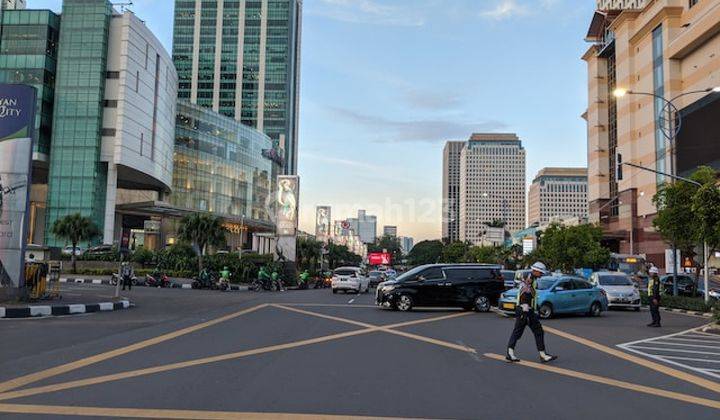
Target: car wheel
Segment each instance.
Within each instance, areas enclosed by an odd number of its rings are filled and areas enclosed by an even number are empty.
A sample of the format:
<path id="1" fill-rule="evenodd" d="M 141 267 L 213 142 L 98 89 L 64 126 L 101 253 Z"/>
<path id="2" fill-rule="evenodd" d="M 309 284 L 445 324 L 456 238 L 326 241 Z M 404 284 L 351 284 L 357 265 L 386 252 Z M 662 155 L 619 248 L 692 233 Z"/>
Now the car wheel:
<path id="1" fill-rule="evenodd" d="M 474 309 L 479 312 L 489 312 L 491 307 L 491 305 L 490 301 L 487 296 L 479 295 L 475 300 L 474 305 Z"/>
<path id="2" fill-rule="evenodd" d="M 339 293 L 338 292 L 338 290 L 336 289 L 332 289 L 332 293 L 335 294 Z"/>
<path id="3" fill-rule="evenodd" d="M 640 307 L 637 307 L 635 308 L 634 309 L 635 312 L 640 312 Z"/>
<path id="4" fill-rule="evenodd" d="M 411 297 L 403 294 L 398 297 L 396 304 L 397 309 L 401 311 L 406 312 L 411 310 L 413 306 L 413 301 Z"/>
<path id="5" fill-rule="evenodd" d="M 551 304 L 547 303 L 543 303 L 540 307 L 538 311 L 539 315 L 541 319 L 548 319 L 552 317 L 553 315 L 553 309 Z"/>
<path id="6" fill-rule="evenodd" d="M 592 317 L 599 317 L 602 311 L 602 308 L 599 302 L 595 301 L 597 302 L 593 302 L 590 308 L 589 315 Z"/>

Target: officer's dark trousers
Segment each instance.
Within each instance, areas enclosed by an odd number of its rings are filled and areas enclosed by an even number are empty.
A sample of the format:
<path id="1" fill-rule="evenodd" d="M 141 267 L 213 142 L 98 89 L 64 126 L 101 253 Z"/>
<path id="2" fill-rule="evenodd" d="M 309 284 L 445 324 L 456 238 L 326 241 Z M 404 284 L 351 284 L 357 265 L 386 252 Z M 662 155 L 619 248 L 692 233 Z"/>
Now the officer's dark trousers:
<path id="1" fill-rule="evenodd" d="M 660 325 L 661 319 L 659 308 L 660 301 L 657 298 L 657 304 L 653 304 L 652 299 L 651 297 L 649 307 L 650 305 L 650 311 L 652 319 L 652 323 L 655 324 Z"/>
<path id="2" fill-rule="evenodd" d="M 522 336 L 526 326 L 529 326 L 533 333 L 535 338 L 536 346 L 538 351 L 545 351 L 544 332 L 537 315 L 535 311 L 531 310 L 528 312 L 523 312 L 519 306 L 516 310 L 516 322 L 508 344 L 508 348 L 514 349 L 517 342 Z"/>
<path id="3" fill-rule="evenodd" d="M 126 290 L 125 289 L 127 286 L 128 290 L 132 290 L 132 281 L 130 278 L 126 278 L 124 279 L 123 280 L 123 286 L 122 290 Z"/>

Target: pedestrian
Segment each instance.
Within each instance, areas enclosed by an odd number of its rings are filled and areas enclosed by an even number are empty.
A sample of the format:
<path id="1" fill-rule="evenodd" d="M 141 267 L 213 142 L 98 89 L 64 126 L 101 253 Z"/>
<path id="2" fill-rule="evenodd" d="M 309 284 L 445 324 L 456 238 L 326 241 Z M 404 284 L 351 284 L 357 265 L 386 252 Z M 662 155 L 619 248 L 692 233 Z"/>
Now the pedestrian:
<path id="1" fill-rule="evenodd" d="M 546 363 L 557 359 L 557 356 L 547 354 L 544 341 L 544 332 L 536 311 L 536 306 L 537 287 L 536 280 L 541 277 L 548 274 L 547 267 L 541 262 L 537 262 L 531 266 L 531 272 L 518 286 L 518 291 L 516 303 L 516 321 L 508 345 L 506 360 L 510 362 L 518 362 L 521 360 L 515 356 L 515 347 L 518 341 L 522 336 L 527 325 L 533 332 L 537 349 L 540 355 L 541 362 Z"/>
<path id="2" fill-rule="evenodd" d="M 121 273 L 121 277 L 123 285 L 122 290 L 124 291 L 127 287 L 130 292 L 132 288 L 132 280 L 134 272 L 132 265 L 125 261 L 122 265 Z"/>
<path id="3" fill-rule="evenodd" d="M 650 277 L 648 283 L 648 294 L 651 317 L 652 317 L 652 322 L 646 326 L 656 328 L 661 327 L 661 318 L 659 309 L 660 303 L 660 282 L 657 267 L 652 266 L 649 270 Z"/>

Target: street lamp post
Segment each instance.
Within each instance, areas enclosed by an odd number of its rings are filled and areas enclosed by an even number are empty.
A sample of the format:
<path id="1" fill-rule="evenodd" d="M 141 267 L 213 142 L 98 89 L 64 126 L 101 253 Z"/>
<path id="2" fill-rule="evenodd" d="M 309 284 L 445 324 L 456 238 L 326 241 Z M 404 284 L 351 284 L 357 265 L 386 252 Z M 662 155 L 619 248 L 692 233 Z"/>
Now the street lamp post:
<path id="1" fill-rule="evenodd" d="M 720 93 L 720 86 L 717 87 L 691 91 L 682 93 L 669 100 L 662 96 L 648 92 L 638 92 L 621 88 L 616 89 L 612 94 L 617 98 L 621 98 L 627 95 L 640 95 L 649 96 L 661 100 L 664 104 L 663 108 L 657 114 L 656 118 L 661 128 L 663 135 L 669 144 L 670 158 L 670 176 L 672 183 L 676 177 L 675 163 L 676 155 L 675 150 L 676 140 L 682 126 L 682 117 L 675 103 L 675 101 L 682 97 L 693 94 L 706 93 Z M 673 292 L 674 296 L 678 296 L 677 281 L 677 246 L 673 244 Z M 705 274 L 707 282 L 707 259 L 706 257 L 705 268 Z"/>

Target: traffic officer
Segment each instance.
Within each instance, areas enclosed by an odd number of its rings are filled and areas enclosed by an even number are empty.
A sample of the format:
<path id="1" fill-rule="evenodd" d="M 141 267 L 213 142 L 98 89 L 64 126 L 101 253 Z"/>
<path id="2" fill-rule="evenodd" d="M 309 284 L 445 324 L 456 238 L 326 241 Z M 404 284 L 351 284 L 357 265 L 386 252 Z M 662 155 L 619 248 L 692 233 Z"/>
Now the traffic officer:
<path id="1" fill-rule="evenodd" d="M 510 362 L 518 362 L 521 360 L 515 356 L 515 347 L 517 342 L 522 336 L 526 326 L 529 326 L 534 335 L 537 349 L 539 351 L 541 362 L 546 363 L 557 359 L 557 356 L 547 354 L 545 350 L 544 336 L 544 332 L 536 311 L 536 302 L 537 288 L 536 280 L 548 273 L 547 267 L 541 262 L 537 262 L 531 266 L 531 273 L 518 286 L 518 291 L 516 303 L 516 321 L 508 345 L 506 360 Z"/>
<path id="2" fill-rule="evenodd" d="M 650 311 L 652 319 L 651 323 L 646 326 L 650 327 L 661 327 L 661 318 L 659 309 L 660 303 L 660 282 L 658 274 L 659 272 L 657 267 L 653 266 L 649 270 L 650 277 L 648 281 L 648 294 Z"/>

